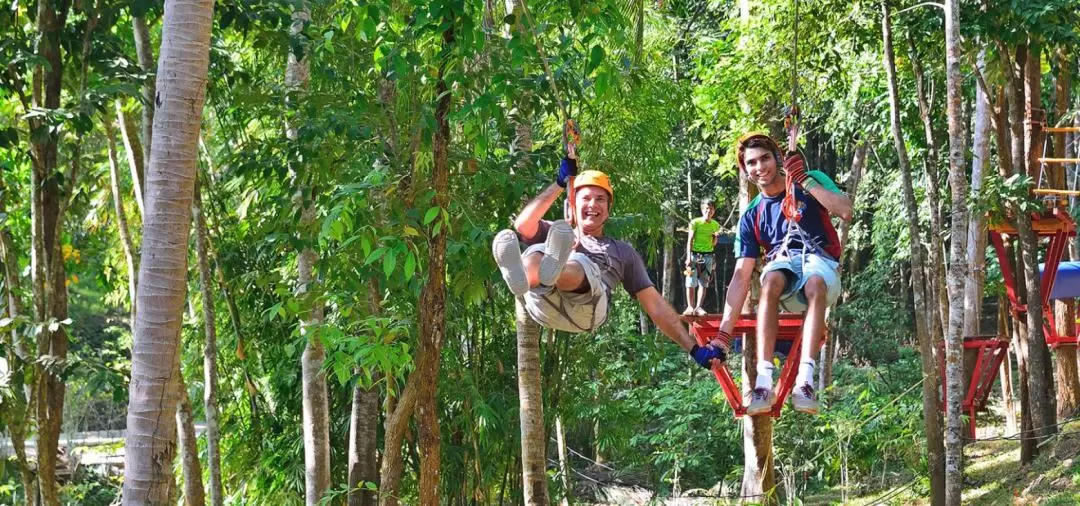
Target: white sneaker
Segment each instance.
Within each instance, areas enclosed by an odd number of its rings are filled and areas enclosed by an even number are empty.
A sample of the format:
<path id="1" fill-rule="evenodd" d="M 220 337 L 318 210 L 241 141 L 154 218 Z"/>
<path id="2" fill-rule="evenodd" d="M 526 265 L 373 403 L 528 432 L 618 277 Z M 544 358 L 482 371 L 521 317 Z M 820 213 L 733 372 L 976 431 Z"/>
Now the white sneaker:
<path id="1" fill-rule="evenodd" d="M 572 251 L 575 240 L 573 229 L 564 219 L 553 222 L 548 232 L 545 244 L 544 254 L 540 262 L 538 278 L 540 284 L 546 286 L 553 286 L 561 273 Z"/>
<path id="2" fill-rule="evenodd" d="M 494 258 L 501 272 L 503 278 L 512 293 L 516 296 L 522 296 L 529 290 L 529 286 L 521 256 L 517 235 L 511 230 L 501 230 L 495 237 L 492 244 L 492 250 Z"/>
<path id="3" fill-rule="evenodd" d="M 746 405 L 746 414 L 751 416 L 765 414 L 771 411 L 776 400 L 776 396 L 772 389 L 760 388 L 755 388 L 754 390 L 746 394 L 743 401 Z"/>
<path id="4" fill-rule="evenodd" d="M 810 414 L 818 414 L 821 405 L 817 399 L 814 387 L 808 383 L 802 385 L 794 388 L 790 396 L 790 400 L 793 408 L 797 411 Z"/>

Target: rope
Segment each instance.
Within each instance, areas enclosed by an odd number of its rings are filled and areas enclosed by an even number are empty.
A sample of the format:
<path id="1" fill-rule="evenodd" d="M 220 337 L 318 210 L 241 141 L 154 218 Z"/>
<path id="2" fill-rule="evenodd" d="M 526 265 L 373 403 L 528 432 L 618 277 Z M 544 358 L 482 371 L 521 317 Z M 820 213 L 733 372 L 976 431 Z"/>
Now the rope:
<path id="1" fill-rule="evenodd" d="M 526 0 L 520 0 L 520 4 L 524 15 L 529 25 L 529 32 L 532 38 L 547 78 L 552 88 L 555 99 L 559 108 L 567 122 L 571 126 L 573 125 L 567 108 L 563 101 L 545 54 L 536 33 L 536 24 L 534 23 L 529 9 Z"/>
<path id="2" fill-rule="evenodd" d="M 1080 419 L 1080 415 L 1074 415 L 1074 416 L 1057 423 L 1029 429 L 1023 430 L 1007 436 L 997 436 L 982 438 L 975 438 L 963 437 L 964 440 L 973 442 L 988 441 L 1014 440 L 1015 441 L 1036 440 L 1047 439 L 1054 435 L 1034 436 L 1025 436 L 1025 435 L 1046 429 L 1061 427 L 1076 420 Z M 1079 431 L 1064 433 L 1058 433 L 1057 436 L 1080 433 Z"/>

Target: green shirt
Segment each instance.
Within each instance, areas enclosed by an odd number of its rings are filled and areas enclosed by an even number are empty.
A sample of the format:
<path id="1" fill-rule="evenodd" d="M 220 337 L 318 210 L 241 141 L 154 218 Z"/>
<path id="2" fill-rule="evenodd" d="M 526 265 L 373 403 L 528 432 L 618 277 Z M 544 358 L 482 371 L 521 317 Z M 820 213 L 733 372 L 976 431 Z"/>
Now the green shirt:
<path id="1" fill-rule="evenodd" d="M 693 252 L 702 253 L 710 253 L 714 251 L 714 237 L 720 230 L 720 226 L 718 222 L 711 219 L 707 220 L 702 217 L 698 217 L 693 219 L 690 223 L 690 233 L 692 237 L 692 243 L 691 248 Z"/>

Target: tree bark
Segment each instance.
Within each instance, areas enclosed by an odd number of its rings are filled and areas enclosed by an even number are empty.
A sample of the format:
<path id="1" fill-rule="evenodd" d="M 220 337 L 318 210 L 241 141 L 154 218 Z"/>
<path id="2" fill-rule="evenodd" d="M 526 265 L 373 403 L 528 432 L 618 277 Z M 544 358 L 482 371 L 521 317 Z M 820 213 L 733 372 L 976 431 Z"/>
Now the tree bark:
<path id="1" fill-rule="evenodd" d="M 374 491 L 363 489 L 364 483 L 378 483 L 377 434 L 379 415 L 379 394 L 377 386 L 373 385 L 367 387 L 357 384 L 353 389 L 352 408 L 350 422 L 348 471 L 348 506 L 375 506 L 379 498 Z M 381 295 L 377 279 L 371 279 L 368 286 L 368 306 L 371 317 L 381 315 Z M 358 367 L 355 372 L 362 372 Z"/>
<path id="2" fill-rule="evenodd" d="M 928 183 L 926 198 L 929 210 L 930 226 L 930 262 L 926 265 L 928 274 L 929 288 L 937 305 L 928 307 L 937 317 L 935 327 L 941 329 L 948 328 L 949 296 L 942 287 L 945 282 L 945 275 L 943 269 L 946 265 L 944 254 L 944 239 L 940 208 L 940 194 L 938 168 L 939 162 L 940 142 L 934 131 L 931 110 L 933 104 L 932 97 L 928 97 L 926 92 L 927 80 L 917 53 L 914 41 L 909 32 L 908 40 L 909 53 L 916 82 L 916 96 L 928 151 L 923 161 Z M 935 330 L 934 335 L 941 334 Z"/>
<path id="3" fill-rule="evenodd" d="M 129 293 L 130 315 L 130 323 L 133 327 L 136 319 L 137 307 L 137 294 L 138 256 L 131 236 L 124 206 L 120 183 L 115 137 L 111 122 L 108 118 L 103 118 L 103 123 L 106 134 L 110 172 L 110 187 L 117 220 L 117 227 L 127 264 Z"/>
<path id="4" fill-rule="evenodd" d="M 858 189 L 867 163 L 868 145 L 865 140 L 858 140 L 856 144 L 852 158 L 848 191 L 849 196 L 854 203 L 858 197 Z M 836 335 L 827 340 L 821 351 L 822 359 L 822 366 L 819 371 L 819 390 L 823 390 L 831 384 L 833 371 L 834 361 L 836 357 L 837 343 Z M 840 224 L 839 241 L 842 248 L 846 246 L 852 223 L 842 221 Z M 845 260 L 853 254 L 849 249 L 843 248 L 843 254 L 844 258 L 839 261 L 842 270 L 845 264 Z M 846 291 L 841 295 L 845 300 L 847 296 Z"/>
<path id="5" fill-rule="evenodd" d="M 134 190 L 134 195 L 140 216 L 145 215 L 144 193 L 142 188 L 144 175 L 144 154 L 137 134 L 134 129 L 134 123 L 130 116 L 124 113 L 121 100 L 117 98 L 115 105 L 117 120 L 121 131 L 121 135 L 124 145 Z"/>
<path id="6" fill-rule="evenodd" d="M 567 449 L 565 428 L 564 427 L 561 416 L 557 416 L 555 423 L 557 443 L 557 449 L 559 457 L 559 468 L 561 483 L 563 490 L 563 496 L 559 504 L 565 506 L 570 506 L 572 499 L 572 483 L 569 475 L 570 471 L 570 467 Z"/>
<path id="7" fill-rule="evenodd" d="M 976 213 L 971 216 L 971 223 L 968 229 L 968 250 L 967 259 L 969 268 L 964 287 L 964 317 L 963 335 L 970 336 L 979 334 L 981 330 L 979 325 L 984 295 L 985 267 L 985 253 L 987 242 L 986 215 Z M 972 148 L 973 155 L 971 171 L 971 195 L 976 198 L 981 191 L 984 179 L 990 169 L 991 108 L 987 91 L 980 86 L 976 88 L 973 140 Z M 977 62 L 978 72 L 983 72 L 986 67 L 986 52 L 985 48 L 980 51 Z"/>
<path id="8" fill-rule="evenodd" d="M 213 291 L 213 279 L 209 260 L 208 245 L 208 231 L 202 204 L 199 181 L 196 181 L 192 212 L 196 228 L 195 235 L 204 320 L 204 407 L 206 422 L 207 446 L 207 463 L 209 474 L 209 486 L 210 505 L 221 506 L 223 502 L 223 491 L 219 449 L 220 439 L 219 417 L 217 399 L 218 374 L 217 369 L 217 344 L 215 298 Z"/>
<path id="9" fill-rule="evenodd" d="M 1004 350 L 1004 358 L 1001 365 L 1000 380 L 1002 391 L 1002 405 L 1005 413 L 1006 425 L 1005 434 L 1015 434 L 1018 430 L 1018 426 L 1016 414 L 1016 401 L 1013 386 L 1012 357 L 1012 345 Z M 1008 302 L 1004 296 L 999 296 L 998 303 L 998 334 L 1012 343 L 1012 334 L 1009 319 Z"/>
<path id="10" fill-rule="evenodd" d="M 306 313 L 301 323 L 306 343 L 301 359 L 302 375 L 303 432 L 305 455 L 305 501 L 308 506 L 316 506 L 330 486 L 329 406 L 326 378 L 323 370 L 326 354 L 319 332 L 324 319 L 324 310 L 318 288 L 319 282 L 314 276 L 315 266 L 319 259 L 317 252 L 310 246 L 304 246 L 297 257 L 297 281 L 296 296 L 305 301 Z M 308 2 L 302 1 L 294 6 L 289 33 L 291 40 L 285 79 L 289 95 L 286 101 L 290 109 L 290 115 L 286 120 L 286 138 L 294 145 L 299 142 L 299 127 L 303 120 L 298 103 L 307 90 L 310 77 L 308 54 L 309 43 L 303 31 L 311 19 Z M 295 156 L 290 162 L 297 177 L 296 203 L 301 209 L 299 232 L 302 238 L 310 240 L 310 231 L 317 218 L 316 214 L 314 188 L 304 182 L 311 180 L 311 175 L 305 173 Z"/>
<path id="11" fill-rule="evenodd" d="M 175 412 L 178 402 L 178 377 L 175 373 L 180 329 L 186 295 L 187 247 L 190 230 L 190 210 L 195 180 L 198 136 L 205 97 L 213 7 L 212 0 L 176 0 L 166 2 L 159 74 L 167 77 L 154 97 L 158 107 L 156 130 L 159 134 L 147 176 L 147 212 L 144 217 L 143 256 L 139 271 L 138 312 L 135 326 L 127 423 L 123 501 L 125 505 L 164 505 L 169 502 L 174 486 L 172 475 L 176 433 Z"/>
<path id="12" fill-rule="evenodd" d="M 517 330 L 519 410 L 521 435 L 524 501 L 528 505 L 548 505 L 548 490 L 546 476 L 546 440 L 544 430 L 543 399 L 541 388 L 540 326 L 529 316 L 524 307 L 523 302 L 519 300 L 516 304 L 516 312 L 515 321 Z"/>
<path id="13" fill-rule="evenodd" d="M 882 0 L 882 28 L 884 47 L 884 64 L 888 77 L 887 82 L 889 91 L 891 128 L 894 144 L 899 160 L 905 208 L 908 214 L 909 245 L 911 249 L 911 273 L 913 297 L 916 310 L 915 326 L 920 349 L 923 379 L 923 413 L 927 439 L 927 455 L 931 487 L 931 504 L 937 506 L 945 504 L 945 476 L 944 445 L 942 434 L 939 380 L 940 376 L 937 364 L 937 346 L 932 340 L 929 324 L 933 318 L 928 316 L 928 305 L 936 302 L 927 295 L 917 209 L 913 190 L 910 165 L 901 127 L 899 97 L 896 82 L 896 73 L 889 6 L 887 0 Z"/>
<path id="14" fill-rule="evenodd" d="M 419 370 L 426 379 L 420 386 L 417 403 L 420 463 L 420 504 L 438 504 L 440 500 L 441 460 L 441 435 L 438 418 L 437 392 L 442 350 L 445 335 L 446 305 L 445 297 L 447 236 L 449 232 L 448 224 L 438 218 L 431 223 L 428 256 L 428 275 L 417 306 L 422 309 L 419 329 L 420 353 L 432 357 L 426 363 L 427 369 Z M 431 188 L 434 192 L 434 204 L 445 211 L 449 206 L 449 155 L 450 135 L 449 116 L 452 99 L 451 91 L 446 80 L 448 57 L 444 57 L 438 69 L 438 80 L 436 84 L 435 131 L 433 137 L 433 167 L 431 177 Z M 458 21 L 452 9 L 443 9 L 442 51 L 450 53 L 455 45 L 455 26 Z"/>
<path id="15" fill-rule="evenodd" d="M 176 414 L 177 424 L 180 428 L 178 441 L 182 464 L 184 506 L 205 506 L 205 491 L 202 480 L 202 471 L 198 456 L 198 445 L 192 408 L 186 385 L 178 365 L 176 374 L 179 379 L 179 401 L 178 410 Z"/>
<path id="16" fill-rule="evenodd" d="M 1078 371 L 1077 350 L 1076 346 L 1061 346 L 1056 349 L 1057 356 L 1055 362 L 1055 383 L 1057 387 L 1056 408 L 1057 420 L 1063 420 L 1073 415 L 1080 406 L 1080 371 Z M 1055 53 L 1058 72 L 1055 82 L 1055 117 L 1059 123 L 1069 111 L 1070 69 L 1071 65 L 1064 48 L 1059 48 Z M 1057 300 L 1050 303 L 1054 305 L 1055 325 L 1057 333 L 1064 336 L 1076 336 L 1075 328 L 1074 303 L 1070 300 Z M 1048 172 L 1047 182 L 1053 189 L 1066 189 L 1065 164 L 1049 164 L 1044 167 Z M 1053 152 L 1055 158 L 1067 158 L 1066 135 L 1062 132 L 1054 135 Z"/>
<path id="17" fill-rule="evenodd" d="M 774 421 L 770 414 L 756 416 L 742 416 L 744 457 L 743 474 L 740 494 L 743 498 L 752 502 L 767 505 L 779 504 L 775 478 L 775 466 L 773 458 L 773 431 Z M 744 336 L 743 353 L 743 391 L 749 391 L 756 382 L 756 336 L 749 334 Z"/>
<path id="18" fill-rule="evenodd" d="M 12 325 L 11 331 L 6 334 L 8 339 L 0 338 L 0 343 L 7 342 L 7 362 L 10 368 L 10 396 L 6 401 L 6 407 L 0 414 L 0 419 L 7 427 L 14 453 L 20 481 L 24 491 L 27 504 L 37 504 L 36 478 L 27 455 L 25 445 L 29 429 L 31 412 L 33 401 L 33 377 L 28 385 L 23 379 L 34 359 L 27 343 L 19 334 L 17 325 Z M 5 223 L 0 226 L 0 261 L 3 265 L 3 306 L 7 317 L 14 321 L 22 314 L 22 305 L 20 299 L 20 279 L 18 273 L 18 257 L 14 249 L 10 232 Z M 7 190 L 0 176 L 0 214 L 7 213 L 6 198 Z"/>
<path id="19" fill-rule="evenodd" d="M 37 337 L 38 342 L 35 369 L 34 405 L 37 422 L 38 478 L 39 500 L 47 506 L 59 505 L 59 493 L 55 473 L 59 434 L 62 422 L 65 385 L 61 377 L 67 355 L 68 342 L 65 326 L 53 324 L 67 319 L 66 273 L 61 253 L 62 203 L 63 198 L 57 173 L 59 132 L 46 126 L 42 119 L 28 118 L 30 131 L 44 130 L 45 134 L 31 136 L 31 208 L 32 250 L 31 265 L 35 321 L 45 326 Z M 36 54 L 44 64 L 33 68 L 32 101 L 34 107 L 52 110 L 60 108 L 62 88 L 63 62 L 61 54 L 61 40 L 71 2 L 39 2 L 37 6 L 37 24 L 39 35 Z"/>
<path id="20" fill-rule="evenodd" d="M 664 210 L 663 248 L 662 296 L 670 305 L 674 306 L 676 295 L 676 284 L 677 274 L 676 267 L 675 244 L 676 240 L 675 236 L 676 232 L 675 217 L 673 213 L 669 210 L 668 206 L 663 206 Z"/>
<path id="21" fill-rule="evenodd" d="M 1032 229 L 1030 216 L 1025 212 L 1016 212 L 1024 267 L 1026 271 L 1028 360 L 1029 370 L 1028 378 L 1034 436 L 1039 441 L 1056 432 L 1052 374 L 1050 355 L 1043 331 L 1043 303 L 1040 289 L 1038 261 L 1038 239 Z M 1041 106 L 1041 45 L 1038 39 L 1033 38 L 1029 40 L 1023 75 L 1025 92 L 1024 151 L 1027 173 L 1036 177 L 1039 166 L 1038 159 L 1041 155 L 1042 135 L 1040 123 L 1045 118 Z"/>
<path id="22" fill-rule="evenodd" d="M 140 194 L 145 185 L 143 169 L 150 166 L 153 135 L 155 109 L 160 105 L 156 103 L 156 77 L 153 47 L 151 43 L 149 29 L 145 17 L 133 16 L 132 20 L 135 46 L 138 61 L 142 71 L 150 75 L 142 84 L 142 135 L 144 149 L 142 151 L 143 161 L 141 166 L 132 166 L 137 169 L 133 174 L 136 188 Z M 137 193 L 139 201 L 143 200 L 144 196 Z"/>
<path id="23" fill-rule="evenodd" d="M 960 65 L 961 52 L 959 27 L 960 19 L 959 0 L 945 0 L 947 111 L 949 138 L 949 179 L 952 202 L 950 261 L 947 278 L 949 301 L 948 329 L 945 342 L 946 353 L 947 411 L 946 456 L 946 503 L 959 506 L 962 500 L 963 474 L 963 448 L 962 435 L 966 426 L 962 418 L 962 404 L 966 391 L 963 355 L 964 283 L 968 273 L 967 248 L 967 233 L 970 225 L 967 206 L 968 188 L 965 160 L 965 132 L 962 105 L 963 98 Z"/>

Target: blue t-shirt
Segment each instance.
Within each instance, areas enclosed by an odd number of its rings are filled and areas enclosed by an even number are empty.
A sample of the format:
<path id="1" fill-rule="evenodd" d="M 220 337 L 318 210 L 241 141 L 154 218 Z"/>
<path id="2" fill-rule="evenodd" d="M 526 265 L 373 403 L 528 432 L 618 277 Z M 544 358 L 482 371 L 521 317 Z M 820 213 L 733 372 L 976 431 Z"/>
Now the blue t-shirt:
<path id="1" fill-rule="evenodd" d="M 735 252 L 737 258 L 758 258 L 763 248 L 768 259 L 781 246 L 788 230 L 788 222 L 782 212 L 782 202 L 786 194 L 786 190 L 771 198 L 760 193 L 741 214 Z M 828 210 L 799 185 L 795 185 L 794 190 L 800 216 L 799 225 L 815 244 L 808 247 L 795 238 L 788 246 L 789 249 L 803 249 L 826 254 L 835 260 L 839 259 L 841 250 L 838 234 L 832 224 Z M 826 190 L 841 193 L 832 180 L 821 171 L 809 171 L 808 174 Z"/>

